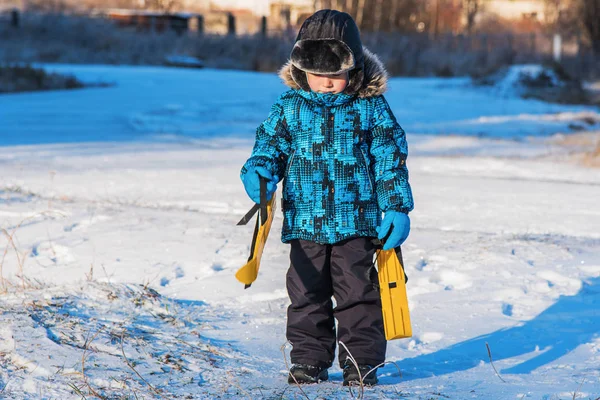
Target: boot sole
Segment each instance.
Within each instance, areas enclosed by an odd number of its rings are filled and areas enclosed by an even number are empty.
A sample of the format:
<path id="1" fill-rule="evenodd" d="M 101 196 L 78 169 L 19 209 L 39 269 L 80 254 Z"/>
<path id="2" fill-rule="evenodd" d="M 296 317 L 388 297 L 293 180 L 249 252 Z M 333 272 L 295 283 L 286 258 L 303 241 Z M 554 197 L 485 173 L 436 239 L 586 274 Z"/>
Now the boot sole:
<path id="1" fill-rule="evenodd" d="M 343 386 L 360 386 L 360 381 L 358 380 L 353 380 L 351 381 L 345 381 L 343 382 Z M 370 381 L 366 380 L 368 381 L 363 381 L 363 386 L 373 386 L 377 385 L 378 381 Z"/>
<path id="2" fill-rule="evenodd" d="M 304 376 L 306 377 L 300 377 L 296 376 L 294 381 L 294 377 L 290 374 L 288 374 L 288 383 L 291 384 L 316 384 L 322 382 L 324 382 L 328 380 L 328 373 L 327 371 L 323 371 L 316 379 L 314 379 Z"/>

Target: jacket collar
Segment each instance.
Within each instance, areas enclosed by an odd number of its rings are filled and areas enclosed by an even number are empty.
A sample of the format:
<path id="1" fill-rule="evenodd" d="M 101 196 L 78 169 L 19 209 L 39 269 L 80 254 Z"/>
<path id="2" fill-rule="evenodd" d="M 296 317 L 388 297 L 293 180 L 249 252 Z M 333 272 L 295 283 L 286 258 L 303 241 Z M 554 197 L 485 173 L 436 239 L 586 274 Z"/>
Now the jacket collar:
<path id="1" fill-rule="evenodd" d="M 354 99 L 356 96 L 351 94 L 341 93 L 337 94 L 331 93 L 321 93 L 310 91 L 306 91 L 300 88 L 296 90 L 300 95 L 306 99 L 321 105 L 329 107 L 334 107 L 342 105 Z"/>

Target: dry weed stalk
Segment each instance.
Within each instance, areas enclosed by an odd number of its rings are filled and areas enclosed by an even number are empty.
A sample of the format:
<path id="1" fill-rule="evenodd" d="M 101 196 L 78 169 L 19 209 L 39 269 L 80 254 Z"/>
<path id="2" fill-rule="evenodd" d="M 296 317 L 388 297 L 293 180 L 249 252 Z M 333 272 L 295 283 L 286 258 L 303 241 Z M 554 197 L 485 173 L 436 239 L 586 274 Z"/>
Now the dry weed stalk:
<path id="1" fill-rule="evenodd" d="M 56 171 L 52 170 L 50 171 L 49 172 L 51 184 L 51 187 L 53 187 L 54 183 L 54 178 L 56 174 Z M 51 210 L 52 208 L 52 197 L 50 196 L 48 200 L 48 209 Z"/>
<path id="2" fill-rule="evenodd" d="M 281 347 L 281 349 L 286 367 L 286 368 L 289 372 L 290 368 L 285 352 L 285 349 L 288 344 L 292 344 L 288 341 L 286 341 Z M 303 395 L 306 399 L 310 400 L 309 396 L 305 393 L 301 386 L 298 382 L 295 377 L 288 372 L 289 376 L 291 376 L 297 386 Z"/>
<path id="3" fill-rule="evenodd" d="M 3 393 L 8 386 L 11 377 L 9 375 L 6 381 L 6 382 L 2 388 L 0 388 L 0 396 Z"/>
<path id="4" fill-rule="evenodd" d="M 575 392 L 573 394 L 572 400 L 575 400 L 577 398 L 577 394 L 578 394 L 581 388 L 585 381 L 585 377 L 581 382 L 579 386 Z"/>
<path id="5" fill-rule="evenodd" d="M 227 371 L 227 373 L 226 373 L 228 378 L 227 381 L 235 386 L 245 395 L 252 400 L 253 397 L 245 390 L 241 387 L 237 381 L 232 375 L 231 371 Z"/>
<path id="6" fill-rule="evenodd" d="M 348 358 L 353 364 L 356 368 L 358 372 L 360 380 L 360 391 L 357 399 L 364 399 L 364 386 L 363 379 L 370 374 L 375 372 L 379 368 L 387 364 L 391 364 L 395 366 L 398 371 L 400 377 L 402 377 L 402 373 L 400 368 L 396 362 L 390 361 L 386 361 L 375 366 L 371 369 L 363 376 L 361 376 L 359 367 L 356 361 L 349 350 L 344 343 L 340 341 L 339 344 L 344 347 L 344 348 L 348 354 Z M 349 390 L 352 397 L 354 398 L 354 395 L 352 391 L 352 387 L 353 386 L 349 385 Z"/>
<path id="7" fill-rule="evenodd" d="M 88 350 L 92 343 L 95 339 L 101 332 L 104 329 L 101 327 L 94 335 L 90 340 L 89 337 L 91 330 L 89 331 L 84 344 L 84 351 L 82 357 L 82 373 L 83 379 L 85 384 L 93 395 L 103 400 L 107 398 L 101 395 L 95 390 L 93 388 L 89 382 L 85 373 L 85 367 L 86 355 Z"/>
<path id="8" fill-rule="evenodd" d="M 23 291 L 26 289 L 25 284 L 24 274 L 23 270 L 27 252 L 24 252 L 21 256 L 17 247 L 14 241 L 15 235 L 22 225 L 27 222 L 40 216 L 53 215 L 65 216 L 65 214 L 59 211 L 49 210 L 34 214 L 20 221 L 10 234 L 6 229 L 2 228 L 2 232 L 7 238 L 8 242 L 5 248 L 2 259 L 0 262 L 0 280 L 2 284 L 2 293 L 6 293 L 7 289 L 6 286 L 6 282 L 3 275 L 3 267 L 6 256 L 10 246 L 13 249 L 16 255 L 20 273 Z"/>
<path id="9" fill-rule="evenodd" d="M 15 244 L 13 237 L 16 232 L 16 228 L 10 235 L 6 229 L 2 229 L 2 231 L 7 238 L 8 242 L 4 252 L 2 260 L 0 263 L 0 279 L 2 282 L 3 290 L 4 294 L 7 290 L 6 287 L 6 283 L 3 274 L 3 268 L 5 257 L 8 251 L 9 245 L 11 245 L 14 251 L 17 258 L 17 262 L 19 266 L 19 273 L 21 277 L 22 287 L 25 291 L 25 283 L 23 277 L 23 270 L 25 259 L 26 252 L 23 255 L 23 260 L 21 260 L 20 254 L 18 249 Z"/>
<path id="10" fill-rule="evenodd" d="M 121 339 L 120 346 L 121 350 L 124 360 L 128 366 L 154 393 L 160 396 L 162 394 L 148 382 L 133 366 L 127 357 L 124 350 L 124 342 L 125 328 L 122 332 L 120 339 Z"/>
<path id="11" fill-rule="evenodd" d="M 94 265 L 95 264 L 91 263 L 89 273 L 86 273 L 86 280 L 89 282 L 91 282 L 95 279 L 93 278 L 94 272 Z"/>
<path id="12" fill-rule="evenodd" d="M 494 364 L 493 363 L 491 352 L 491 350 L 489 344 L 486 342 L 485 344 L 486 346 L 490 362 L 491 365 L 495 372 L 495 373 L 502 382 L 506 383 L 506 382 L 501 376 L 498 372 Z"/>
<path id="13" fill-rule="evenodd" d="M 359 377 L 359 391 L 356 399 L 360 400 L 364 398 L 364 386 L 363 379 L 367 376 L 372 373 L 378 368 L 385 364 L 383 363 L 376 366 L 367 372 L 364 377 L 361 374 L 358 364 L 347 347 L 343 342 L 339 341 L 339 344 L 344 347 L 348 355 L 347 359 L 351 361 L 355 367 L 358 373 Z M 355 397 L 354 393 L 352 389 L 352 385 L 348 385 L 349 391 L 352 398 L 356 398 Z"/>

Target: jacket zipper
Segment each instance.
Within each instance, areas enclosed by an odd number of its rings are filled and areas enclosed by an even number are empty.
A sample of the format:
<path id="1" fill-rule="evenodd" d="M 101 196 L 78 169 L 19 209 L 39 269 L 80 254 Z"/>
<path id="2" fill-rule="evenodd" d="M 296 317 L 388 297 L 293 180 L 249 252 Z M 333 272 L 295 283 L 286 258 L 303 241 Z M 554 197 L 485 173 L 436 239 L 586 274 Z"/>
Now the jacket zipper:
<path id="1" fill-rule="evenodd" d="M 373 185 L 371 177 L 370 172 L 368 165 L 367 158 L 362 149 L 360 147 L 359 150 L 363 158 L 363 160 L 370 186 L 372 194 L 374 191 L 374 185 Z"/>
<path id="2" fill-rule="evenodd" d="M 291 155 L 289 159 L 289 161 L 286 169 L 285 176 L 287 178 L 293 162 L 296 151 L 297 150 L 293 150 Z"/>

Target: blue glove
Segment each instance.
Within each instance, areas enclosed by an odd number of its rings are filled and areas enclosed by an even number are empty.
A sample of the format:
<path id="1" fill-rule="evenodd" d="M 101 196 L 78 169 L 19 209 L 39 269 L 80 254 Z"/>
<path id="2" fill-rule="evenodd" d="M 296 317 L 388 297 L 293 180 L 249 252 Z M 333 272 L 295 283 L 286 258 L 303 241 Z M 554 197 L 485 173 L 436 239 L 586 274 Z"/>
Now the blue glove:
<path id="1" fill-rule="evenodd" d="M 266 168 L 258 166 L 252 166 L 248 168 L 246 173 L 242 176 L 242 180 L 245 189 L 249 197 L 256 203 L 260 203 L 260 177 L 266 178 L 268 180 L 267 185 L 267 200 L 270 200 L 277 188 L 278 176 L 272 176 L 270 172 Z"/>
<path id="2" fill-rule="evenodd" d="M 389 211 L 385 213 L 381 226 L 376 228 L 378 235 L 378 239 L 381 240 L 385 238 L 391 230 L 391 232 L 384 244 L 383 250 L 387 250 L 398 247 L 405 241 L 409 234 L 410 230 L 410 219 L 406 213 L 395 211 Z"/>

